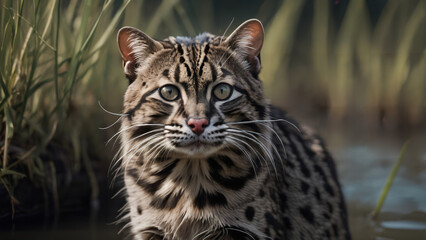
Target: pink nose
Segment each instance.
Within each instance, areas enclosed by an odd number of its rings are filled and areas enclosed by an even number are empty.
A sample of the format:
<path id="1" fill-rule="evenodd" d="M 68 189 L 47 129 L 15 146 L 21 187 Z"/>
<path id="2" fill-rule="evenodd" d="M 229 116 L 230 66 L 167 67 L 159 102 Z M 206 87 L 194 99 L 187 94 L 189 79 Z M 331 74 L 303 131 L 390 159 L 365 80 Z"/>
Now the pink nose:
<path id="1" fill-rule="evenodd" d="M 206 118 L 190 118 L 187 123 L 188 125 L 195 134 L 200 135 L 204 132 L 204 130 L 209 124 L 209 120 Z"/>

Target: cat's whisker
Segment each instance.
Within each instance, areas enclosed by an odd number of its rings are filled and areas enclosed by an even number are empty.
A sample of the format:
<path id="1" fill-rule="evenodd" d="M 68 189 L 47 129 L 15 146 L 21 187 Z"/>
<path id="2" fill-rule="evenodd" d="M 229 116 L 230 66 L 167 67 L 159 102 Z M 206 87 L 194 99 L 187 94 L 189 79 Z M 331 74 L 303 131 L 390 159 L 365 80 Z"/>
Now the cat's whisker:
<path id="1" fill-rule="evenodd" d="M 159 134 L 155 134 L 145 139 L 139 143 L 128 152 L 132 152 L 132 155 L 131 155 L 122 161 L 126 164 L 127 164 L 133 159 L 136 154 L 138 154 L 138 158 L 136 159 L 139 159 L 140 155 L 143 154 L 144 150 L 146 149 L 150 149 L 152 145 L 157 144 L 158 140 L 159 141 L 163 139 L 157 139 L 153 140 L 153 139 L 158 137 L 161 136 L 161 133 L 157 133 Z M 144 145 L 144 144 L 148 142 L 148 144 Z"/>
<path id="2" fill-rule="evenodd" d="M 145 163 L 142 171 L 145 171 L 146 167 L 151 165 L 151 164 L 155 162 L 156 159 L 160 153 L 165 147 L 164 145 L 165 139 L 161 139 L 161 141 L 157 143 L 156 144 L 154 147 L 150 148 L 146 154 L 146 159 L 148 159 L 149 160 Z"/>
<path id="3" fill-rule="evenodd" d="M 232 56 L 232 55 L 236 54 L 236 51 L 233 51 L 225 60 L 223 63 L 221 63 L 220 67 L 223 67 L 226 63 Z"/>
<path id="4" fill-rule="evenodd" d="M 161 129 L 156 129 L 152 130 L 143 134 L 139 135 L 135 137 L 134 137 L 126 142 L 122 143 L 121 147 L 119 149 L 115 155 L 114 155 L 113 159 L 114 165 L 118 163 L 120 161 L 116 161 L 118 156 L 120 155 L 122 150 L 129 144 L 131 145 L 131 143 L 137 139 L 141 138 L 147 135 L 157 132 L 161 132 L 163 130 Z"/>
<path id="5" fill-rule="evenodd" d="M 102 110 L 109 114 L 113 115 L 114 116 L 118 116 L 122 117 L 124 116 L 128 116 L 128 114 L 116 113 L 112 112 L 107 110 L 102 106 L 100 101 L 98 101 L 98 105 L 100 106 Z"/>
<path id="6" fill-rule="evenodd" d="M 123 117 L 124 116 L 120 116 L 115 122 L 110 125 L 106 127 L 100 127 L 97 129 L 104 130 L 108 129 L 112 127 L 119 122 L 120 122 Z"/>
<path id="7" fill-rule="evenodd" d="M 205 230 L 195 235 L 191 240 L 194 240 L 199 237 L 210 231 L 208 228 L 207 230 Z"/>
<path id="8" fill-rule="evenodd" d="M 251 155 L 246 151 L 244 146 L 240 145 L 239 143 L 232 139 L 228 138 L 229 139 L 225 139 L 225 143 L 226 142 L 235 147 L 239 150 L 245 155 L 252 166 L 253 169 L 257 180 L 258 180 L 257 171 L 256 172 L 257 165 L 255 161 L 253 160 Z"/>
<path id="9" fill-rule="evenodd" d="M 269 173 L 269 168 L 267 162 L 265 158 L 252 148 L 251 147 L 250 145 L 243 141 L 235 137 L 229 136 L 227 137 L 232 140 L 236 143 L 238 142 L 239 144 L 239 146 L 245 146 L 243 145 L 247 146 L 247 148 L 245 147 L 244 148 L 251 152 L 253 152 L 256 156 L 257 159 L 261 160 L 265 163 Z M 252 167 L 257 167 L 257 164 L 253 161 L 251 157 L 250 158 L 250 162 L 251 162 L 255 165 Z M 260 164 L 262 165 L 261 161 Z"/>
<path id="10" fill-rule="evenodd" d="M 282 148 L 284 152 L 284 155 L 285 159 L 288 159 L 287 152 L 285 148 L 284 144 L 281 138 L 277 132 L 270 126 L 264 123 L 259 123 L 262 125 L 266 127 L 270 130 L 271 130 L 271 131 L 279 141 Z M 279 154 L 281 161 L 281 163 L 283 166 L 284 167 L 283 159 L 281 158 L 281 154 Z"/>
<path id="11" fill-rule="evenodd" d="M 145 139 L 143 140 L 128 151 L 128 153 L 123 153 L 121 157 L 118 159 L 116 159 L 122 151 L 126 145 L 138 138 L 151 133 L 156 132 L 156 130 L 154 130 L 151 131 L 136 137 L 123 144 L 120 149 L 116 154 L 114 157 L 112 163 L 113 161 L 112 167 L 109 168 L 114 168 L 125 156 L 137 148 L 142 145 L 147 141 L 151 139 L 152 138 Z M 116 178 L 118 173 L 121 171 L 121 167 L 118 167 L 115 171 L 115 173 L 113 179 L 115 179 Z M 160 134 L 162 133 L 158 133 L 153 136 L 155 136 Z M 157 130 L 161 130 L 162 129 L 157 129 Z"/>
<path id="12" fill-rule="evenodd" d="M 241 135 L 239 136 L 235 134 L 229 134 L 231 135 L 227 137 L 231 138 L 234 139 L 234 140 L 239 142 L 247 146 L 248 146 L 249 149 L 260 159 L 262 159 L 265 164 L 266 167 L 268 172 L 269 172 L 269 166 L 265 157 L 266 156 L 264 156 L 256 151 L 252 146 L 244 141 L 239 139 L 235 137 L 232 137 L 232 135 L 240 137 L 242 137 Z M 262 148 L 261 145 L 260 147 Z"/>
<path id="13" fill-rule="evenodd" d="M 225 30 L 222 36 L 221 37 L 219 45 L 221 45 L 223 40 L 225 37 L 226 33 L 232 24 L 234 20 L 234 18 L 232 18 L 231 21 Z"/>
<path id="14" fill-rule="evenodd" d="M 235 128 L 230 127 L 229 129 L 232 129 L 233 131 L 237 131 L 244 134 L 248 134 L 248 133 L 253 135 L 253 134 L 257 135 L 263 139 L 267 142 L 271 140 L 269 139 L 262 134 L 263 133 L 247 130 L 243 130 Z M 264 123 L 259 123 L 268 128 L 269 128 L 276 138 L 278 138 L 279 141 L 283 150 L 285 158 L 287 159 L 287 155 L 286 150 L 283 143 L 281 139 L 274 129 L 268 125 Z M 275 145 L 276 144 L 271 144 L 273 150 L 276 154 L 279 159 L 282 166 L 284 169 L 284 161 L 279 151 Z"/>
<path id="15" fill-rule="evenodd" d="M 266 141 L 268 141 L 268 139 L 260 133 L 252 131 L 248 131 L 230 128 L 227 131 L 231 132 L 251 141 L 255 142 L 256 144 L 260 144 L 263 150 L 268 156 L 271 162 L 271 163 L 274 167 L 276 173 L 275 163 L 274 158 L 272 154 L 269 150 L 267 146 L 261 141 L 257 139 L 254 135 L 255 134 L 262 138 Z M 272 145 L 271 143 L 272 150 L 276 153 L 282 164 L 282 159 L 278 150 L 273 143 Z M 244 135 L 248 135 L 249 136 L 244 136 Z"/>
<path id="16" fill-rule="evenodd" d="M 293 127 L 301 134 L 301 130 L 293 123 L 285 119 L 267 119 L 263 120 L 252 120 L 236 122 L 228 122 L 225 124 L 229 125 L 244 124 L 259 123 L 276 122 L 285 122 L 292 126 Z"/>
<path id="17" fill-rule="evenodd" d="M 109 139 L 108 140 L 106 143 L 106 145 L 108 145 L 110 141 L 121 134 L 121 133 L 129 130 L 136 127 L 140 127 L 151 126 L 164 127 L 164 124 L 134 124 L 136 125 L 132 125 L 123 129 L 122 129 L 116 133 Z"/>
<path id="18" fill-rule="evenodd" d="M 247 235 L 248 236 L 252 239 L 255 240 L 255 239 L 252 235 L 247 232 L 240 229 L 235 228 L 231 227 L 226 227 L 227 231 L 228 229 L 231 230 L 236 231 Z"/>
<path id="19" fill-rule="evenodd" d="M 273 161 L 273 157 L 269 150 L 268 149 L 266 145 L 257 139 L 253 136 L 247 136 L 238 131 L 234 131 L 230 130 L 227 132 L 231 132 L 231 135 L 238 136 L 249 140 L 260 146 L 264 153 L 268 155 L 268 156 L 271 160 L 271 163 L 274 164 Z"/>
<path id="20" fill-rule="evenodd" d="M 157 133 L 143 140 L 139 143 L 134 146 L 128 151 L 121 156 L 118 160 L 118 161 L 122 161 L 122 167 L 123 165 L 125 166 L 124 170 L 128 169 L 127 168 L 127 166 L 130 161 L 138 152 L 142 152 L 144 149 L 148 148 L 153 144 L 154 144 L 156 140 L 152 141 L 154 142 L 149 142 L 150 141 L 154 138 L 160 136 L 161 136 L 162 133 Z M 141 146 L 147 142 L 148 142 L 150 143 L 142 147 Z M 128 156 L 126 156 L 130 154 L 132 155 Z"/>
<path id="21" fill-rule="evenodd" d="M 231 50 L 231 46 L 227 46 L 220 58 L 216 63 L 216 65 L 221 66 L 223 66 L 223 64 L 221 64 L 221 62 L 223 58 L 226 54 L 227 52 Z"/>
<path id="22" fill-rule="evenodd" d="M 269 140 L 271 140 L 266 137 L 262 133 L 248 130 L 243 130 L 236 128 L 229 127 L 228 129 L 232 130 L 230 131 L 235 131 L 239 133 L 245 134 L 249 134 L 253 137 L 256 137 L 252 135 L 256 135 L 260 137 L 266 141 L 267 143 Z M 271 144 L 272 147 L 275 153 L 276 153 L 282 162 L 283 159 L 281 157 L 281 155 L 277 148 L 276 149 L 275 144 Z M 283 145 L 282 143 L 282 146 L 285 154 L 285 149 Z"/>

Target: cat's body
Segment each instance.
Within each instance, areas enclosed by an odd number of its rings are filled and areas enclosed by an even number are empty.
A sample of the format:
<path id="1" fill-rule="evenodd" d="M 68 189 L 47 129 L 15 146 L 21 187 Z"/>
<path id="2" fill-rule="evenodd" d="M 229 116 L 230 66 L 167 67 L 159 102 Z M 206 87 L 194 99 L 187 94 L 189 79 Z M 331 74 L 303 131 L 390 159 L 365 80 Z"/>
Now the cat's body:
<path id="1" fill-rule="evenodd" d="M 169 240 L 202 239 L 350 239 L 345 206 L 333 162 L 320 139 L 304 128 L 300 129 L 288 120 L 282 112 L 268 103 L 263 94 L 262 85 L 257 76 L 260 70 L 259 54 L 263 41 L 263 28 L 256 19 L 243 24 L 227 38 L 204 34 L 195 38 L 171 37 L 163 41 L 155 41 L 137 29 L 124 28 L 120 31 L 118 40 L 123 59 L 124 71 L 131 83 L 126 91 L 121 134 L 123 153 L 121 158 L 127 195 L 131 230 L 135 239 L 165 239 Z"/>

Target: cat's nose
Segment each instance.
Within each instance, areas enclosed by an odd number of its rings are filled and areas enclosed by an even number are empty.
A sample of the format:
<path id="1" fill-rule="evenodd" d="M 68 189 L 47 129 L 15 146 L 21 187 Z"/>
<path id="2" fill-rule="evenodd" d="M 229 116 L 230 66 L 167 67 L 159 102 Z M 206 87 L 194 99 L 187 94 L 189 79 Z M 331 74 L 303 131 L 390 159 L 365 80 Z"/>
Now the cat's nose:
<path id="1" fill-rule="evenodd" d="M 189 118 L 189 121 L 188 119 L 187 124 L 195 134 L 200 135 L 204 132 L 204 130 L 209 124 L 209 120 L 206 118 Z"/>

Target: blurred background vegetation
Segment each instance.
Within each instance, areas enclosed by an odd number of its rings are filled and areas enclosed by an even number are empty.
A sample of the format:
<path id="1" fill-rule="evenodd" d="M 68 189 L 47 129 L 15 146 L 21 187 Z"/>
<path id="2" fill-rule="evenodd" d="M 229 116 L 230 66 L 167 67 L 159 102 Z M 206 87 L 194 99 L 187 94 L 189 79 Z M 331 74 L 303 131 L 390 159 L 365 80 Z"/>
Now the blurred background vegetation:
<path id="1" fill-rule="evenodd" d="M 114 152 L 112 145 L 105 146 L 105 142 L 117 131 L 118 124 L 104 130 L 100 129 L 110 125 L 118 119 L 101 108 L 117 113 L 121 111 L 122 97 L 127 86 L 121 67 L 121 60 L 116 44 L 116 33 L 119 27 L 127 25 L 139 28 L 155 38 L 161 39 L 171 35 L 194 35 L 207 31 L 221 36 L 230 25 L 227 34 L 248 18 L 259 18 L 264 25 L 266 35 L 261 57 L 263 67 L 261 75 L 266 91 L 272 102 L 284 108 L 304 122 L 327 129 L 337 126 L 365 131 L 385 129 L 408 138 L 412 132 L 425 132 L 426 88 L 426 2 L 422 0 L 327 0 L 212 1 L 182 0 L 90 0 L 84 1 L 36 0 L 32 1 L 0 0 L 0 123 L 0 219 L 5 222 L 29 216 L 42 215 L 46 217 L 90 205 L 95 209 L 108 190 L 108 168 Z"/>

